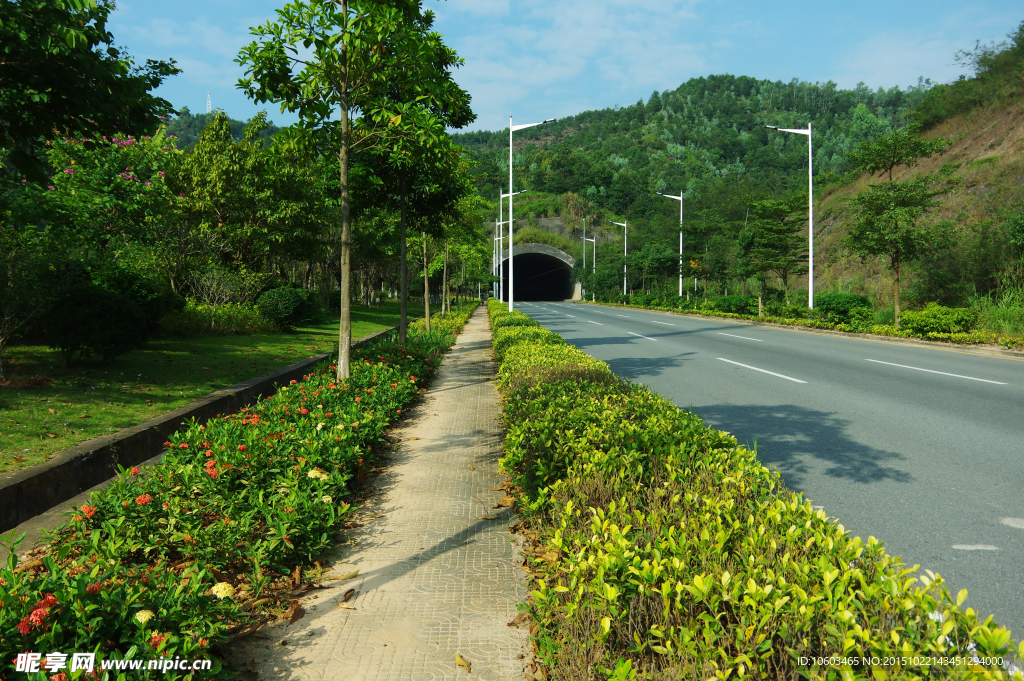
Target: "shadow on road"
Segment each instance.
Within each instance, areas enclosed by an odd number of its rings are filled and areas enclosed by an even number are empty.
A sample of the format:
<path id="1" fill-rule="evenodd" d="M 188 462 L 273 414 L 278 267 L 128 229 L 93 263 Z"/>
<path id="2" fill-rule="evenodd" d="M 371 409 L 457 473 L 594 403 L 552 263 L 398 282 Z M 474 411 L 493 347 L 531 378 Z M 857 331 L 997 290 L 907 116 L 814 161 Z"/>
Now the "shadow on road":
<path id="1" fill-rule="evenodd" d="M 790 488 L 797 491 L 802 489 L 805 475 L 814 470 L 828 476 L 865 484 L 887 481 L 911 483 L 914 476 L 898 466 L 907 458 L 898 453 L 877 449 L 857 442 L 848 435 L 850 421 L 837 417 L 834 412 L 826 412 L 793 405 L 719 405 L 702 406 L 694 411 L 710 425 L 731 433 L 743 444 L 753 447 L 756 441 L 759 460 L 767 466 L 777 468 Z"/>

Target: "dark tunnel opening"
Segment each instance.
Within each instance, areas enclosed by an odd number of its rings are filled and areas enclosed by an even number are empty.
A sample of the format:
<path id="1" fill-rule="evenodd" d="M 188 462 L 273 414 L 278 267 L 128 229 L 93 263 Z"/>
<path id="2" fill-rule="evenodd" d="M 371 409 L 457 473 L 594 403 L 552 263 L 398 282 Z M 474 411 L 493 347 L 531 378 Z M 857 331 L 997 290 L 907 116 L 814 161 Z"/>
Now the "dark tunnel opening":
<path id="1" fill-rule="evenodd" d="M 571 298 L 573 293 L 572 271 L 569 265 L 553 256 L 536 253 L 526 253 L 514 256 L 514 283 L 515 301 L 559 301 Z M 504 279 L 504 292 L 503 299 L 508 300 L 508 260 L 502 263 Z"/>

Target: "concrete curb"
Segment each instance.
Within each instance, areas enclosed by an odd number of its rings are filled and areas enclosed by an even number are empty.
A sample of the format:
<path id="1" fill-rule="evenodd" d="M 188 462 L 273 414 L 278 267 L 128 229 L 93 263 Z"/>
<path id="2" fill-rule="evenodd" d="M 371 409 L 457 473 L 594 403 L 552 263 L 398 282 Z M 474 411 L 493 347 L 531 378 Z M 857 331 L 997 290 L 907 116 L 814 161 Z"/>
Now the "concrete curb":
<path id="1" fill-rule="evenodd" d="M 629 309 L 671 316 L 690 317 L 751 326 L 760 326 L 784 330 L 864 340 L 901 345 L 913 346 L 985 356 L 1018 359 L 1024 359 L 1024 352 L 998 347 L 963 345 L 938 341 L 882 336 L 871 334 L 847 332 L 828 329 L 818 329 L 800 326 L 721 317 L 691 313 L 686 313 L 614 304 L 571 300 L 567 302 L 621 309 Z"/>
<path id="2" fill-rule="evenodd" d="M 0 532 L 5 532 L 114 477 L 119 466 L 130 467 L 152 459 L 161 449 L 168 436 L 192 418 L 204 422 L 220 414 L 232 413 L 276 392 L 276 385 L 299 379 L 318 363 L 334 355 L 333 351 L 316 355 L 268 374 L 256 377 L 213 392 L 186 405 L 110 435 L 92 439 L 58 453 L 46 462 L 13 472 L 0 474 Z M 391 327 L 353 341 L 352 347 L 366 343 L 399 327 Z"/>

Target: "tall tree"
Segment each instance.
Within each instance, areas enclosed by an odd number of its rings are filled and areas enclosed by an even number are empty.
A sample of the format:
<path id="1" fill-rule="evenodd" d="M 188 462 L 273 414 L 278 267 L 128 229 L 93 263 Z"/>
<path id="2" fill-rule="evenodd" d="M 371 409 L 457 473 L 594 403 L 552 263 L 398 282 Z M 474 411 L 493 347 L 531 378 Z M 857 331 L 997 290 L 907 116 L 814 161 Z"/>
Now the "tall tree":
<path id="1" fill-rule="evenodd" d="M 414 119 L 422 109 L 443 102 L 456 87 L 449 71 L 463 62 L 444 44 L 439 34 L 430 30 L 434 15 L 422 9 L 420 0 L 398 0 L 390 4 L 371 0 L 298 0 L 277 11 L 277 20 L 251 30 L 258 39 L 243 49 L 237 60 L 247 71 L 239 85 L 253 100 L 279 102 L 283 111 L 298 112 L 301 129 L 337 152 L 341 203 L 341 300 L 338 378 L 350 376 L 351 322 L 351 207 L 349 168 L 353 152 L 383 147 L 388 140 L 414 133 L 410 121 L 403 122 L 404 113 Z M 340 110 L 340 121 L 333 118 Z"/>
<path id="2" fill-rule="evenodd" d="M 807 256 L 806 241 L 802 234 L 805 199 L 799 195 L 786 200 L 765 200 L 752 203 L 750 207 L 750 218 L 740 233 L 739 240 L 745 272 L 748 276 L 775 273 L 781 281 L 788 305 L 789 301 L 789 283 L 790 277 L 807 271 Z"/>
<path id="3" fill-rule="evenodd" d="M 943 151 L 949 144 L 941 138 L 933 140 L 918 140 L 918 129 L 914 126 L 907 127 L 862 143 L 857 150 L 848 155 L 855 169 L 873 175 L 887 175 L 890 182 L 893 182 L 893 171 L 900 166 L 914 167 L 921 159 Z"/>
<path id="4" fill-rule="evenodd" d="M 0 146 L 11 150 L 10 162 L 23 173 L 42 181 L 46 170 L 39 153 L 45 138 L 56 133 L 60 135 L 101 133 L 144 134 L 155 131 L 160 117 L 173 112 L 170 102 L 151 94 L 166 78 L 179 72 L 172 61 L 147 60 L 143 66 L 137 66 L 130 57 L 114 47 L 114 37 L 107 28 L 109 14 L 115 8 L 112 0 L 0 0 Z"/>
<path id="5" fill-rule="evenodd" d="M 904 267 L 944 243 L 945 231 L 939 226 L 928 228 L 918 226 L 917 222 L 927 210 L 938 204 L 933 200 L 934 192 L 929 191 L 927 179 L 908 182 L 894 182 L 871 185 L 852 202 L 860 210 L 857 219 L 848 234 L 846 245 L 863 258 L 877 256 L 886 258 L 893 277 L 895 328 L 900 326 L 900 285 Z"/>

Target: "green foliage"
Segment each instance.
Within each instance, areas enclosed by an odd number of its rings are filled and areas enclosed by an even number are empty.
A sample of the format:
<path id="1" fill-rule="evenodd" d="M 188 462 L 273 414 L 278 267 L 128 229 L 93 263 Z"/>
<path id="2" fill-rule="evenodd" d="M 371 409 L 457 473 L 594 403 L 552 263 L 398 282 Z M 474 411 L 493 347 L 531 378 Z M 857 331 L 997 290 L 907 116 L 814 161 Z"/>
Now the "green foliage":
<path id="1" fill-rule="evenodd" d="M 1022 654 L 1007 630 L 961 606 L 967 591 L 952 597 L 939 575 L 921 575 L 886 553 L 880 541 L 853 538 L 822 511 L 784 487 L 778 475 L 762 466 L 753 451 L 640 386 L 584 378 L 524 381 L 519 375 L 556 370 L 558 360 L 577 367 L 595 362 L 572 347 L 556 358 L 552 347 L 522 343 L 508 350 L 499 368 L 507 433 L 502 467 L 515 482 L 536 558 L 529 558 L 533 584 L 528 610 L 537 628 L 533 638 L 548 679 L 624 679 L 746 676 L 778 678 L 860 671 L 852 667 L 799 665 L 799 658 L 926 655 L 924 663 L 903 662 L 902 673 L 928 675 L 927 656 L 967 656 L 974 650 L 996 655 Z M 957 671 L 967 678 L 981 678 L 981 670 L 969 671 L 966 662 Z M 995 676 L 1004 672 L 994 664 L 983 672 Z"/>
<path id="2" fill-rule="evenodd" d="M 986 45 L 978 44 L 974 51 L 959 52 L 957 56 L 959 62 L 972 68 L 973 77 L 962 77 L 950 84 L 937 86 L 926 94 L 913 113 L 914 119 L 925 129 L 932 128 L 948 118 L 966 113 L 981 106 L 996 106 L 1020 96 L 1022 89 L 1021 80 L 1024 75 L 1024 22 L 1009 37 L 1009 42 Z"/>
<path id="3" fill-rule="evenodd" d="M 838 322 L 850 322 L 852 311 L 858 308 L 866 308 L 871 311 L 871 303 L 866 297 L 850 293 L 826 293 L 815 296 L 815 310 L 826 315 L 832 320 Z"/>
<path id="4" fill-rule="evenodd" d="M 901 316 L 901 328 L 917 336 L 927 336 L 931 334 L 945 334 L 964 333 L 972 331 L 977 324 L 979 316 L 978 311 L 968 308 L 950 308 L 934 303 L 930 303 L 921 310 L 903 312 Z"/>
<path id="5" fill-rule="evenodd" d="M 172 62 L 147 60 L 144 66 L 137 66 L 130 57 L 114 47 L 114 37 L 107 28 L 107 22 L 114 5 L 112 0 L 22 0 L 0 3 L 0 78 L 0 146 L 14 151 L 10 160 L 21 171 L 41 181 L 45 172 L 39 160 L 43 140 L 55 132 L 90 135 L 117 129 L 123 134 L 145 134 L 156 129 L 158 117 L 172 111 L 170 103 L 151 94 L 166 78 L 179 72 Z"/>
<path id="6" fill-rule="evenodd" d="M 719 297 L 713 301 L 714 309 L 723 312 L 742 314 L 756 314 L 758 310 L 758 302 L 756 296 L 732 295 Z"/>
<path id="7" fill-rule="evenodd" d="M 923 158 L 927 158 L 936 153 L 940 153 L 949 145 L 944 139 L 924 140 L 918 138 L 919 130 L 915 125 L 861 143 L 857 150 L 848 153 L 854 170 L 874 175 L 887 175 L 891 183 L 893 170 L 899 166 L 913 167 Z"/>
<path id="8" fill-rule="evenodd" d="M 260 315 L 274 324 L 281 329 L 286 330 L 291 328 L 308 317 L 311 312 L 311 307 L 306 292 L 288 287 L 283 287 L 270 290 L 261 295 L 256 304 L 256 308 Z"/>
<path id="9" fill-rule="evenodd" d="M 299 565 L 307 566 L 330 545 L 350 513 L 349 497 L 374 448 L 383 443 L 383 433 L 440 363 L 453 338 L 412 334 L 404 348 L 387 339 L 356 350 L 352 380 L 335 382 L 332 367 L 326 364 L 252 407 L 202 424 L 193 422 L 169 438 L 161 463 L 145 471 L 123 469 L 107 488 L 95 494 L 56 532 L 42 570 L 14 572 L 13 558 L 0 572 L 0 654 L 8 661 L 24 650 L 96 651 L 98 659 L 176 655 L 209 658 L 211 646 L 227 642 L 229 626 L 249 624 L 247 612 L 273 588 L 273 582 Z"/>
<path id="10" fill-rule="evenodd" d="M 160 329 L 162 333 L 172 336 L 186 336 L 267 333 L 280 329 L 279 325 L 271 321 L 261 314 L 255 305 L 244 303 L 226 303 L 219 305 L 208 305 L 189 299 L 183 309 L 168 313 L 160 320 Z"/>
<path id="11" fill-rule="evenodd" d="M 174 113 L 166 126 L 168 136 L 174 139 L 177 147 L 186 150 L 191 150 L 197 143 L 204 129 L 214 121 L 219 112 L 192 114 L 186 106 Z M 232 139 L 237 142 L 244 139 L 246 122 L 228 117 L 228 122 L 230 126 Z M 267 127 L 259 131 L 258 136 L 263 139 L 265 144 L 270 142 L 271 138 L 282 129 L 268 122 Z"/>
<path id="12" fill-rule="evenodd" d="M 149 337 L 150 321 L 135 302 L 121 294 L 90 283 L 82 283 L 61 294 L 41 320 L 46 341 L 52 348 L 60 350 L 63 364 L 67 365 L 73 354 L 96 355 L 107 361 L 142 346 Z"/>

